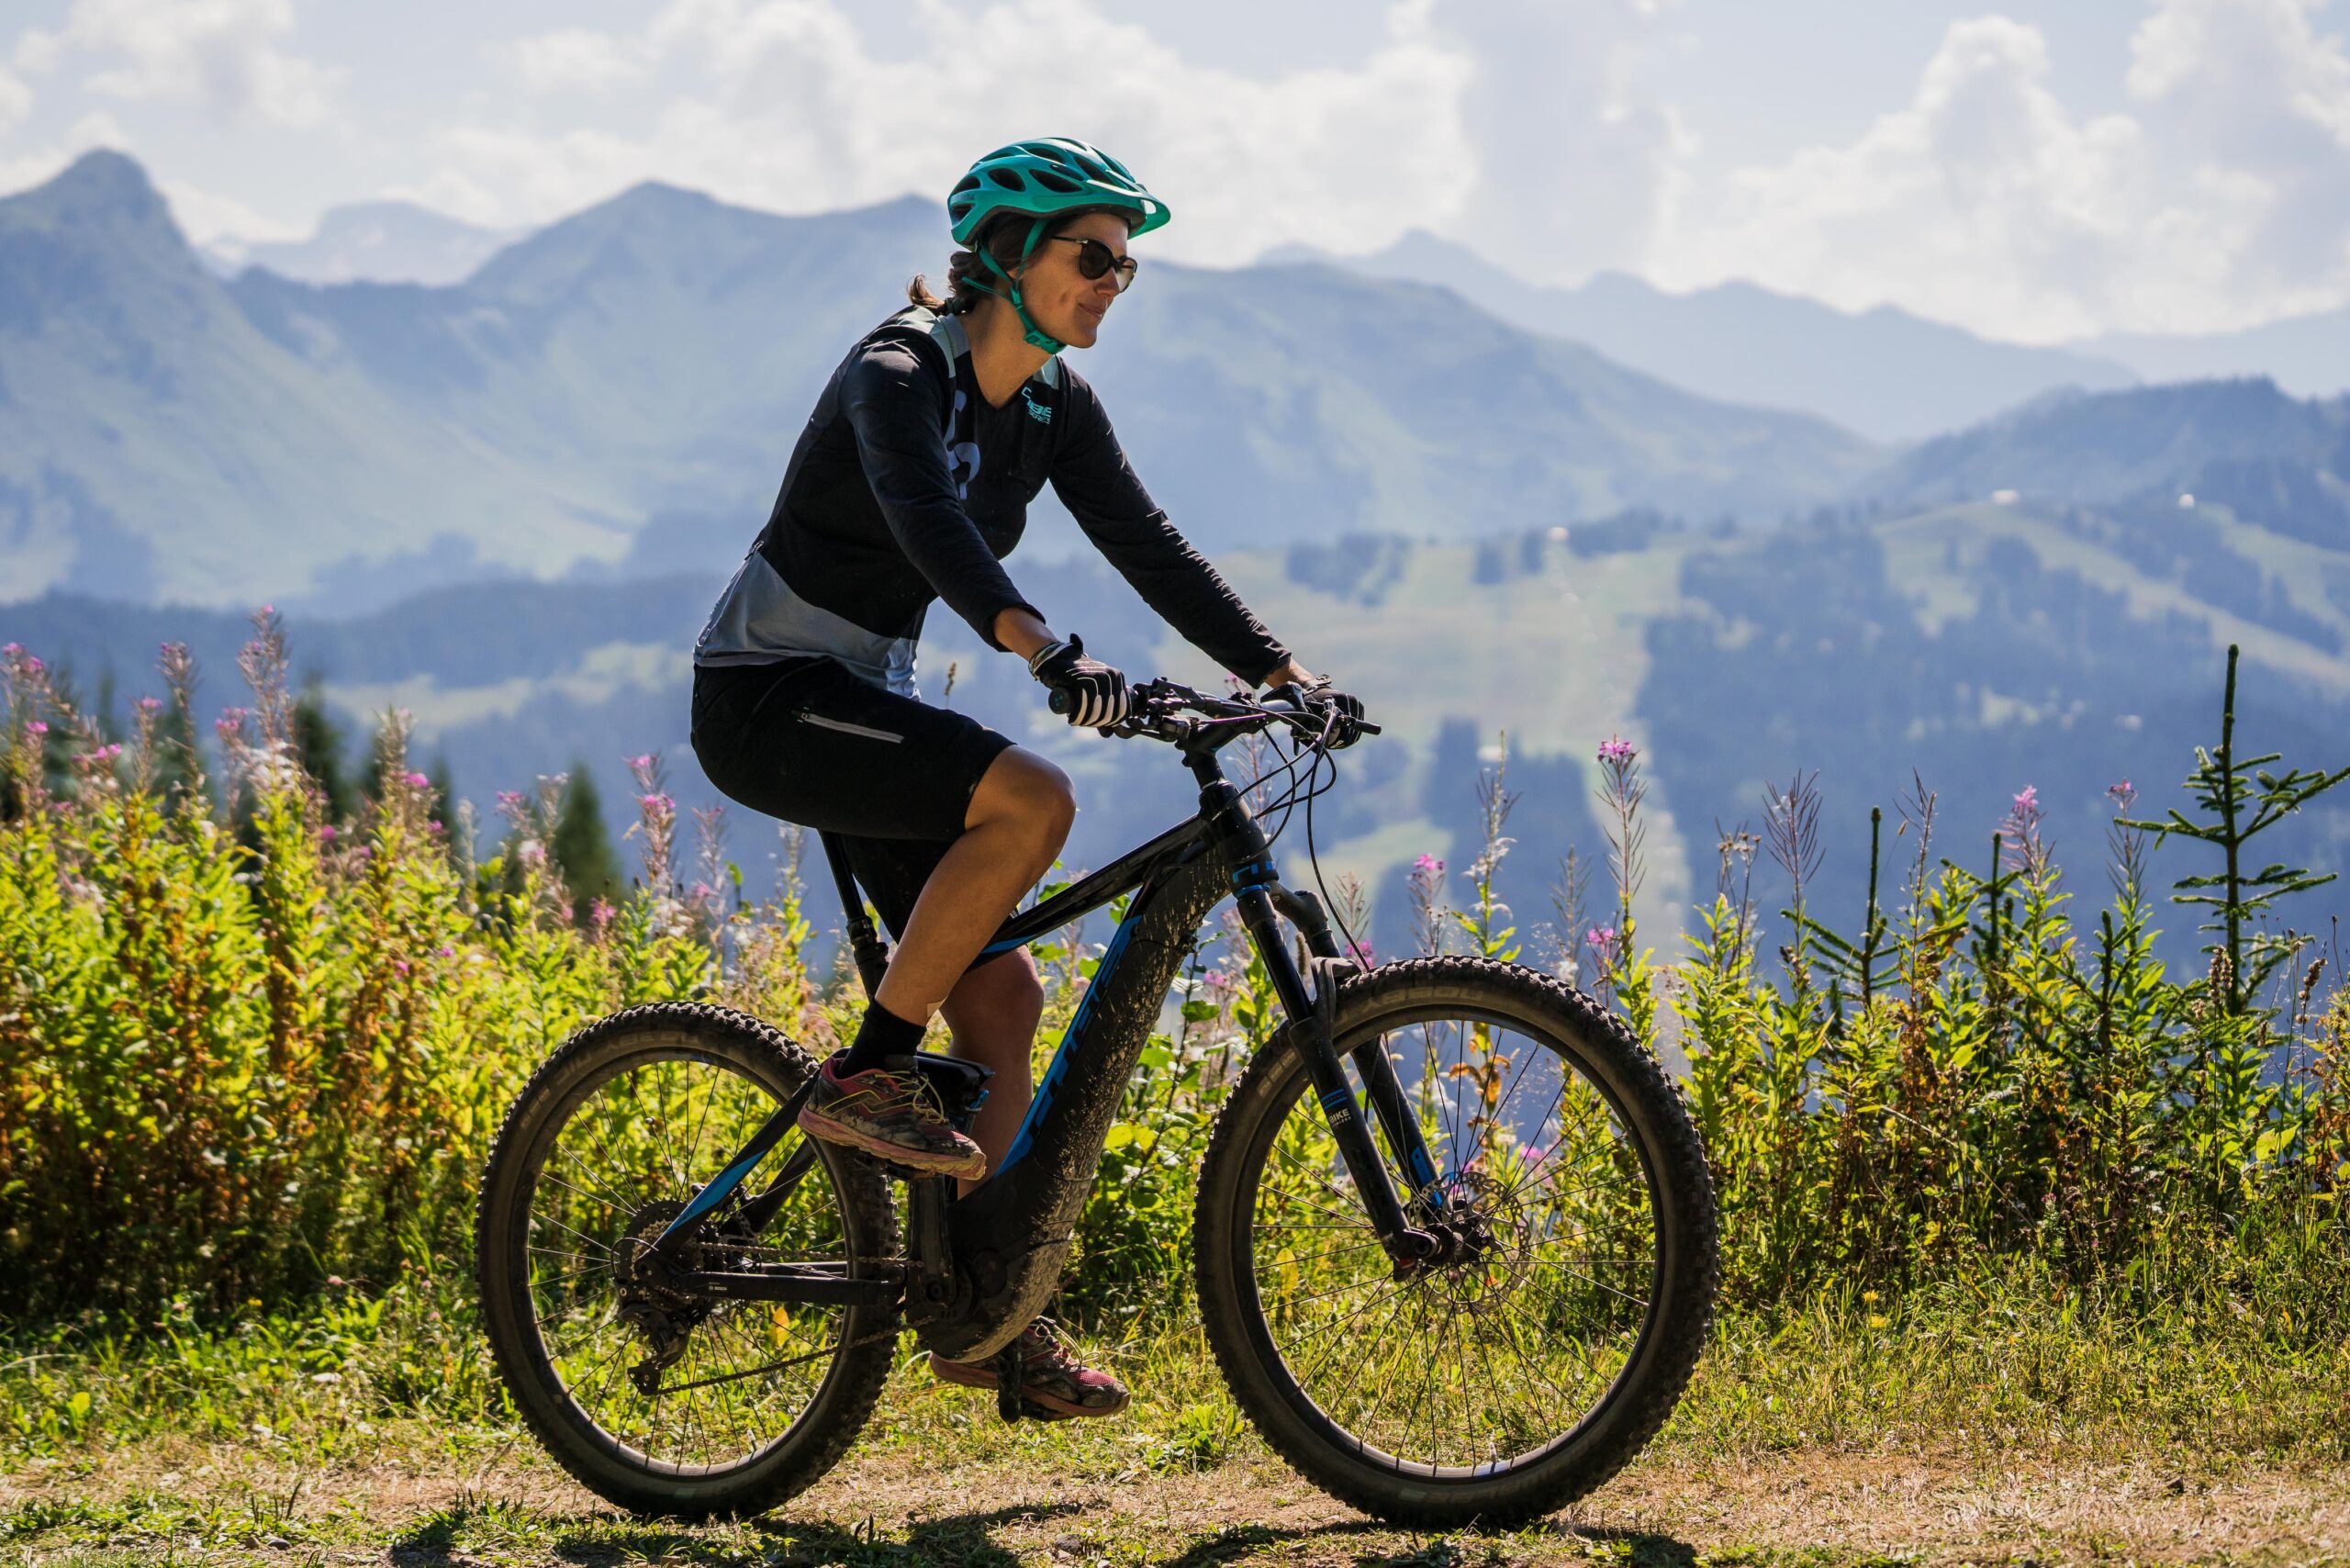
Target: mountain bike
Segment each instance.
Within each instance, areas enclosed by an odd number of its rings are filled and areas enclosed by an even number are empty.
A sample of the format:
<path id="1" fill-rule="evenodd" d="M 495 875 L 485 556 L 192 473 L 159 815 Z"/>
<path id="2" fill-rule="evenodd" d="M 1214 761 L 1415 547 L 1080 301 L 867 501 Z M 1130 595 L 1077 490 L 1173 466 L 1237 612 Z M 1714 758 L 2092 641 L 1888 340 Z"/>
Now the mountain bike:
<path id="1" fill-rule="evenodd" d="M 874 1407 L 904 1330 L 951 1360 L 995 1361 L 1002 1415 L 1023 1417 L 1015 1338 L 1055 1294 L 1111 1127 L 1204 917 L 1230 896 L 1283 1014 L 1228 1089 L 1200 1172 L 1195 1209 L 1196 1285 L 1207 1338 L 1236 1401 L 1275 1450 L 1317 1485 L 1371 1515 L 1420 1529 L 1525 1520 L 1551 1511 L 1609 1479 L 1660 1429 L 1695 1367 L 1709 1325 L 1717 1274 L 1716 1210 L 1704 1150 L 1673 1081 L 1617 1017 L 1555 977 L 1488 958 L 1434 956 L 1364 968 L 1339 946 L 1322 897 L 1281 883 L 1270 848 L 1302 799 L 1312 855 L 1312 801 L 1336 779 L 1331 714 L 1292 701 L 1214 698 L 1163 679 L 1136 686 L 1133 715 L 1110 734 L 1171 743 L 1200 785 L 1197 815 L 1007 919 L 982 957 L 1037 941 L 1125 895 L 1123 910 L 1008 1153 L 973 1193 L 800 1136 L 794 1123 L 818 1064 L 760 1019 L 716 1006 L 674 1002 L 634 1007 L 582 1027 L 533 1075 L 497 1135 L 477 1205 L 477 1271 L 484 1323 L 502 1380 L 530 1430 L 586 1486 L 630 1510 L 687 1518 L 767 1510 L 812 1484 L 842 1457 Z M 825 841 L 860 973 L 870 991 L 887 959 L 836 842 Z M 985 1070 L 927 1052 L 914 1058 L 965 1125 L 984 1090 Z M 1272 760 L 1251 800 L 1223 771 L 1223 748 L 1253 734 Z"/>

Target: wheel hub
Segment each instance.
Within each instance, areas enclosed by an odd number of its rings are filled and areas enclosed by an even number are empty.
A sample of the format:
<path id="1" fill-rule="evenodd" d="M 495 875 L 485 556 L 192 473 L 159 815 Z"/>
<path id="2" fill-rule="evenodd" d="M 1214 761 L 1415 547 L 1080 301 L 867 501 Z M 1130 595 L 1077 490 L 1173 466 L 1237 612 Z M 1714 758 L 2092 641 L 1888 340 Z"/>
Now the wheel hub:
<path id="1" fill-rule="evenodd" d="M 1449 1177 L 1441 1215 L 1426 1228 L 1438 1242 L 1435 1255 L 1420 1262 L 1416 1271 L 1456 1307 L 1472 1312 L 1497 1307 L 1516 1291 L 1532 1267 L 1530 1219 L 1521 1200 L 1484 1171 L 1472 1170 Z"/>

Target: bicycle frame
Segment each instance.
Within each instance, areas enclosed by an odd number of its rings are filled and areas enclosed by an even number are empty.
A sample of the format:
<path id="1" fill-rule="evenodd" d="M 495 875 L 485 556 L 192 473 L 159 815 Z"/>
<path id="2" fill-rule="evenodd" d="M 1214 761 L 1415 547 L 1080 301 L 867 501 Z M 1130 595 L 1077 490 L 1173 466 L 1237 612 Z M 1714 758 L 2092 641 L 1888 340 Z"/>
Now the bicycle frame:
<path id="1" fill-rule="evenodd" d="M 1433 1238 L 1412 1225 L 1361 1116 L 1329 1028 L 1337 983 L 1348 969 L 1318 900 L 1281 885 L 1264 834 L 1216 755 L 1240 730 L 1200 726 L 1180 746 L 1201 788 L 1199 813 L 1058 893 L 1010 916 L 980 954 L 983 959 L 1035 942 L 1129 892 L 1133 894 L 1003 1159 L 981 1186 L 957 1200 L 949 1178 L 911 1177 L 907 1259 L 901 1278 L 855 1279 L 824 1266 L 677 1274 L 677 1284 L 730 1297 L 881 1305 L 901 1298 L 927 1346 L 957 1360 L 979 1360 L 1011 1341 L 1053 1294 L 1111 1126 L 1162 1003 L 1207 914 L 1229 894 L 1267 968 L 1285 1018 L 1265 1047 L 1302 1050 L 1343 1159 L 1381 1238 L 1402 1269 L 1432 1256 Z M 1382 1042 L 1372 1040 L 1352 1054 L 1369 1106 L 1419 1200 L 1438 1176 Z M 794 1124 L 805 1089 L 771 1117 L 652 1245 L 664 1257 L 741 1186 Z M 823 838 L 843 897 L 850 938 L 868 992 L 877 989 L 886 958 L 836 839 Z M 797 1151 L 767 1191 L 746 1200 L 742 1216 L 755 1234 L 813 1160 L 812 1145 Z M 1315 982 L 1310 987 L 1282 936 L 1284 918 L 1303 938 Z"/>

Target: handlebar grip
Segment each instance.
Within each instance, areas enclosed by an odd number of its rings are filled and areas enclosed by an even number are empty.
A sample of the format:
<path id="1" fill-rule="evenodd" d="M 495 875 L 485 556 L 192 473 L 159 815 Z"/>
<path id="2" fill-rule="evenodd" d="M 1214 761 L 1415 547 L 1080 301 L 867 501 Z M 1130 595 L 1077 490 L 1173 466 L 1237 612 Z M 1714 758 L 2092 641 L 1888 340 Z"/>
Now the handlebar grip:
<path id="1" fill-rule="evenodd" d="M 1073 708 L 1073 700 L 1072 695 L 1066 690 L 1056 689 L 1049 691 L 1048 707 L 1054 714 L 1066 716 Z"/>
<path id="2" fill-rule="evenodd" d="M 1369 722 L 1358 721 L 1355 727 L 1359 734 L 1378 735 L 1384 733 L 1380 725 Z"/>

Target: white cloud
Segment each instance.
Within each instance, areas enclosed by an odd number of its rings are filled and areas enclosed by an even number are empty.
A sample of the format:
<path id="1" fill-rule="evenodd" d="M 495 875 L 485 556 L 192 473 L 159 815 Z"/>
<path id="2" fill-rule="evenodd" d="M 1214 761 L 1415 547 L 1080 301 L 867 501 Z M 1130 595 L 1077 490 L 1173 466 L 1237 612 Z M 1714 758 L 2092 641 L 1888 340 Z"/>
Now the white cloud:
<path id="1" fill-rule="evenodd" d="M 1662 0 L 1547 0 L 1536 5 L 1494 6 L 1490 0 L 1447 0 L 1437 18 L 1475 63 L 1462 114 L 1476 156 L 1455 174 L 1472 185 L 1458 238 L 1536 282 L 1576 282 L 1599 268 L 1637 264 L 1679 195 L 1695 144 L 1680 116 L 1650 78 L 1668 40 Z"/>
<path id="2" fill-rule="evenodd" d="M 294 0 L 75 0 L 62 27 L 52 34 L 29 29 L 17 43 L 17 62 L 28 72 L 55 70 L 71 55 L 87 56 L 97 67 L 84 84 L 94 92 L 129 101 L 168 100 L 197 103 L 224 122 L 263 120 L 297 128 L 321 123 L 343 73 L 281 50 L 275 43 L 294 27 Z"/>
<path id="3" fill-rule="evenodd" d="M 1416 223 L 1446 223 L 1461 210 L 1475 158 L 1459 110 L 1472 68 L 1464 51 L 1431 29 L 1427 0 L 1401 0 L 1390 9 L 1385 36 L 1359 68 L 1306 67 L 1268 81 L 1192 63 L 1142 28 L 1108 20 L 1083 0 L 1001 0 L 981 9 L 922 0 L 905 35 L 913 50 L 870 53 L 836 0 L 671 0 L 636 37 L 574 33 L 563 49 L 571 60 L 644 59 L 690 81 L 637 135 L 587 125 L 548 132 L 532 124 L 470 123 L 442 134 L 432 172 L 409 188 L 420 197 L 482 220 L 546 219 L 646 177 L 690 185 L 738 202 L 799 212 L 862 204 L 906 190 L 939 197 L 978 152 L 1021 136 L 1082 135 L 1116 153 L 1168 200 L 1176 216 L 1160 253 L 1230 264 L 1288 240 L 1343 250 L 1374 248 Z"/>
<path id="4" fill-rule="evenodd" d="M 213 244 L 228 254 L 238 255 L 251 243 L 307 239 L 309 228 L 270 218 L 240 200 L 173 178 L 157 182 L 180 230 L 195 244 Z"/>
<path id="5" fill-rule="evenodd" d="M 600 92 L 642 76 L 646 65 L 644 50 L 610 35 L 569 28 L 522 39 L 511 46 L 514 66 L 532 91 L 544 93 L 569 90 Z"/>
<path id="6" fill-rule="evenodd" d="M 33 100 L 29 88 L 17 77 L 4 66 L 0 66 L 0 131 L 4 131 L 28 118 L 31 111 Z"/>
<path id="7" fill-rule="evenodd" d="M 1994 16 L 1953 23 L 1906 108 L 1881 117 L 1850 146 L 1809 148 L 1781 164 L 1733 172 L 1722 201 L 1683 215 L 1655 248 L 1652 273 L 1683 286 L 1740 275 L 1855 308 L 1887 301 L 1998 335 L 2047 341 L 2107 330 L 2212 330 L 2350 301 L 2350 67 L 2340 39 L 2315 35 L 2307 5 L 2292 0 L 2160 0 L 2135 36 L 2128 84 L 2137 112 L 2078 118 L 2049 89 L 2047 43 L 2037 28 Z"/>
<path id="8" fill-rule="evenodd" d="M 129 152 L 132 140 L 121 126 L 103 113 L 87 115 L 77 120 L 59 141 L 11 156 L 0 156 L 0 193 L 15 193 L 49 181 L 84 153 L 101 147 Z"/>

